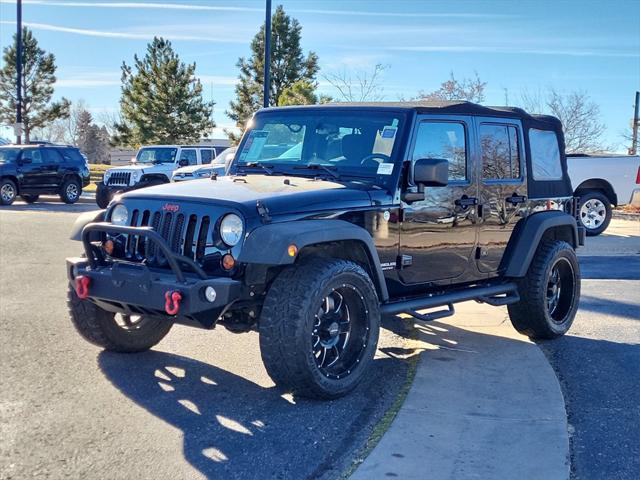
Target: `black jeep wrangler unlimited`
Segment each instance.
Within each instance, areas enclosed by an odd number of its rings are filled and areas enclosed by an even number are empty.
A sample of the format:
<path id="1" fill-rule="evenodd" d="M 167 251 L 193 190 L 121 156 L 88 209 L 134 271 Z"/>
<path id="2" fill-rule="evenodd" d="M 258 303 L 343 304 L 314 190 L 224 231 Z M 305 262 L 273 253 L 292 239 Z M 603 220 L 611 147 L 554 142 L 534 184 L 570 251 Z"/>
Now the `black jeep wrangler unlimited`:
<path id="1" fill-rule="evenodd" d="M 90 183 L 90 174 L 87 162 L 78 148 L 71 146 L 45 143 L 44 144 L 8 145 L 0 146 L 0 205 L 11 205 L 19 194 L 26 203 L 35 203 L 41 194 L 50 194 L 59 195 L 63 202 L 71 204 L 77 202 L 84 188 Z"/>
<path id="2" fill-rule="evenodd" d="M 133 353 L 155 346 L 176 322 L 208 329 L 220 324 L 235 332 L 258 329 L 262 358 L 270 376 L 279 387 L 307 397 L 334 398 L 350 392 L 364 376 L 376 349 L 381 315 L 406 313 L 424 322 L 454 314 L 454 303 L 471 300 L 506 306 L 515 329 L 533 338 L 554 338 L 568 331 L 577 311 L 581 276 L 574 248 L 583 243 L 584 231 L 577 227 L 571 187 L 567 172 L 560 121 L 552 117 L 533 116 L 514 108 L 490 108 L 463 102 L 436 104 L 413 103 L 329 105 L 264 109 L 256 113 L 238 148 L 230 176 L 153 187 L 114 198 L 106 211 L 85 213 L 76 223 L 72 237 L 83 242 L 85 256 L 67 259 L 70 317 L 82 337 L 108 350 Z M 417 311 L 440 307 L 428 314 Z"/>

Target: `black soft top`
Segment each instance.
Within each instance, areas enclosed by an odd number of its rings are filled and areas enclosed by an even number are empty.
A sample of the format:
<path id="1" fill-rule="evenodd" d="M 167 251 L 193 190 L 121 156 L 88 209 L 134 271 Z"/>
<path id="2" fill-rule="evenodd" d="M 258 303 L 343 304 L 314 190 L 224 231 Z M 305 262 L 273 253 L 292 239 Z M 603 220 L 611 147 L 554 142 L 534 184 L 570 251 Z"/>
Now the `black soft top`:
<path id="1" fill-rule="evenodd" d="M 414 111 L 421 114 L 458 115 L 463 115 L 517 119 L 521 121 L 524 131 L 525 149 L 527 161 L 528 184 L 528 195 L 532 198 L 549 198 L 573 196 L 573 192 L 568 174 L 564 136 L 561 122 L 558 118 L 548 115 L 529 114 L 519 107 L 485 106 L 465 101 L 409 101 L 405 102 L 366 102 L 330 103 L 319 105 L 293 106 L 269 108 L 268 111 L 283 112 L 290 110 L 319 110 L 336 108 L 347 109 L 361 109 L 387 111 Z M 558 142 L 563 178 L 559 180 L 536 181 L 533 177 L 529 136 L 529 129 L 543 130 L 555 132 Z"/>

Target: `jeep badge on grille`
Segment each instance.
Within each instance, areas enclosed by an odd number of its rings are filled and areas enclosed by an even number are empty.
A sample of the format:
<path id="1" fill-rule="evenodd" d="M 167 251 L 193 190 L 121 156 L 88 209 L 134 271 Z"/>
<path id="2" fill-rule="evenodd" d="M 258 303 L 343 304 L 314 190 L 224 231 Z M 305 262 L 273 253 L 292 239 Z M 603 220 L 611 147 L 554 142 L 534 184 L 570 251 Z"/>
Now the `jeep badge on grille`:
<path id="1" fill-rule="evenodd" d="M 175 213 L 176 212 L 180 209 L 180 206 L 176 204 L 167 203 L 162 207 L 163 211 L 171 212 Z"/>

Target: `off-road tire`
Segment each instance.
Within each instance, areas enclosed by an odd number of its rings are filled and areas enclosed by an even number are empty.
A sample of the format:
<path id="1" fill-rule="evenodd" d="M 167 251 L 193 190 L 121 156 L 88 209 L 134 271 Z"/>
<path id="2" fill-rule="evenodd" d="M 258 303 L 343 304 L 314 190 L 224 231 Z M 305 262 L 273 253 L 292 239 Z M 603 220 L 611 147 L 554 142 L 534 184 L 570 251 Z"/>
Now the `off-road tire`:
<path id="1" fill-rule="evenodd" d="M 114 314 L 104 310 L 87 300 L 80 299 L 71 285 L 69 285 L 67 303 L 71 320 L 75 328 L 85 340 L 106 350 L 125 353 L 131 353 L 145 351 L 159 343 L 168 333 L 172 326 L 172 322 L 159 318 L 144 318 L 138 330 L 125 330 L 117 324 Z"/>
<path id="2" fill-rule="evenodd" d="M 82 190 L 81 184 L 77 180 L 72 178 L 65 181 L 62 185 L 59 196 L 62 201 L 67 204 L 73 204 L 77 202 L 81 196 Z M 71 193 L 73 188 L 76 193 L 75 196 Z"/>
<path id="3" fill-rule="evenodd" d="M 100 209 L 106 209 L 112 198 L 111 192 L 106 188 L 97 188 L 96 193 L 96 203 Z"/>
<path id="4" fill-rule="evenodd" d="M 15 182 L 7 178 L 0 180 L 0 205 L 11 205 L 15 200 L 18 191 Z"/>
<path id="5" fill-rule="evenodd" d="M 580 271 L 578 262 L 574 249 L 567 243 L 563 241 L 544 241 L 539 246 L 525 277 L 518 281 L 518 289 L 521 301 L 507 306 L 511 322 L 517 331 L 534 339 L 552 339 L 563 335 L 569 330 L 577 312 L 580 295 Z M 559 318 L 555 319 L 550 315 L 547 296 L 552 269 L 557 266 L 571 272 L 573 279 L 573 285 L 566 281 L 565 291 L 559 295 L 563 302 Z"/>
<path id="6" fill-rule="evenodd" d="M 379 303 L 376 291 L 368 274 L 361 266 L 349 261 L 314 257 L 304 260 L 283 270 L 273 282 L 266 297 L 259 321 L 259 336 L 262 359 L 269 375 L 279 388 L 303 397 L 329 399 L 340 397 L 353 390 L 363 378 L 371 364 L 376 350 L 379 333 L 380 318 Z M 325 297 L 337 288 L 346 286 L 356 291 L 367 313 L 358 321 L 367 326 L 367 336 L 360 351 L 360 358 L 348 375 L 341 378 L 328 378 L 317 365 L 313 350 L 311 333 L 314 328 L 314 317 Z"/>
<path id="7" fill-rule="evenodd" d="M 34 203 L 39 199 L 39 195 L 35 195 L 25 194 L 24 195 L 20 195 L 21 199 L 28 204 L 30 204 Z"/>
<path id="8" fill-rule="evenodd" d="M 612 209 L 610 201 L 601 191 L 589 191 L 580 196 L 578 211 L 578 219 L 585 228 L 586 234 L 588 236 L 597 236 L 604 232 L 609 226 L 612 216 Z M 588 203 L 590 201 L 595 201 L 599 202 L 603 205 L 605 213 L 603 222 L 595 228 L 589 228 L 583 221 L 582 210 L 582 206 Z"/>

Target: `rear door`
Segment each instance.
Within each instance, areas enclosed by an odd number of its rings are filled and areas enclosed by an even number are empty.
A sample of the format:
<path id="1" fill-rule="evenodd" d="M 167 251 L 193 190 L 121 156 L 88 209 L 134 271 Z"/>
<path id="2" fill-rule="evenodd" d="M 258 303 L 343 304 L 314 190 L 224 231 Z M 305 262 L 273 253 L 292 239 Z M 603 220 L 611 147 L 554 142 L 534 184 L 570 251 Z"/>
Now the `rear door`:
<path id="1" fill-rule="evenodd" d="M 476 244 L 476 232 L 477 174 L 472 167 L 473 137 L 473 123 L 471 117 L 457 116 L 439 117 L 430 115 L 418 117 L 410 158 L 412 162 L 422 158 L 436 158 L 449 160 L 448 186 L 442 187 L 425 187 L 425 200 L 403 205 L 403 218 L 400 240 L 401 255 L 411 258 L 411 266 L 401 269 L 399 275 L 404 284 L 446 283 L 469 276 L 469 265 L 474 265 L 471 260 Z"/>
<path id="2" fill-rule="evenodd" d="M 524 174 L 525 170 L 522 127 L 519 120 L 477 117 L 475 121 L 478 134 L 480 159 L 478 166 L 480 180 L 479 197 L 479 233 L 476 260 L 479 272 L 491 274 L 497 273 L 508 241 L 515 225 L 521 217 L 521 210 L 526 204 L 527 185 Z"/>
<path id="3" fill-rule="evenodd" d="M 41 150 L 44 158 L 44 164 L 43 173 L 47 188 L 54 189 L 61 186 L 65 168 L 64 167 L 64 160 L 58 149 L 46 148 Z"/>

